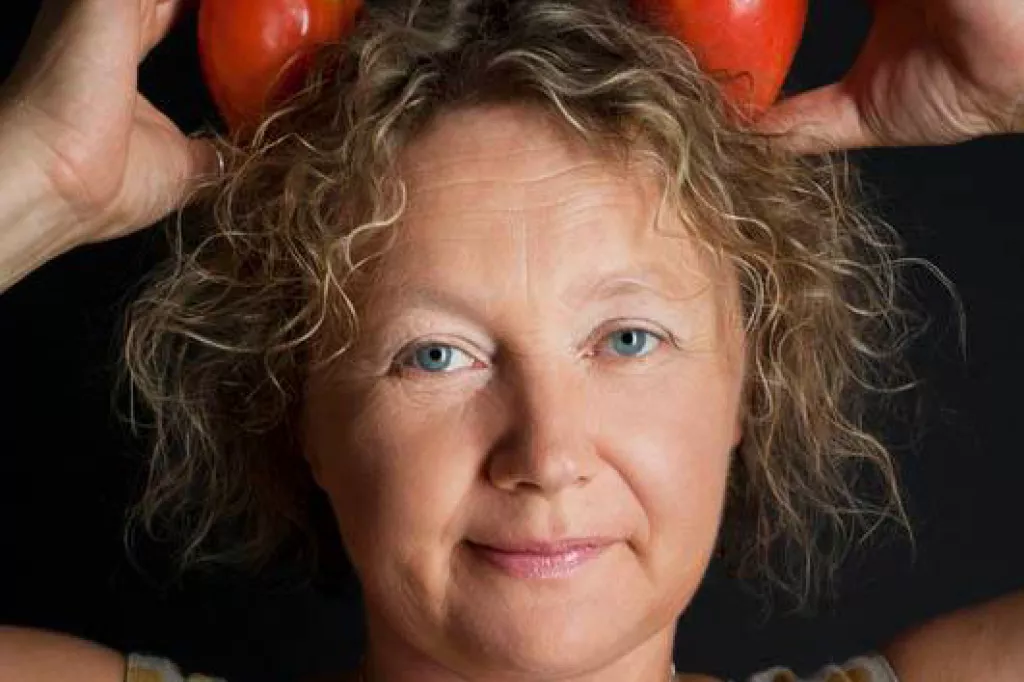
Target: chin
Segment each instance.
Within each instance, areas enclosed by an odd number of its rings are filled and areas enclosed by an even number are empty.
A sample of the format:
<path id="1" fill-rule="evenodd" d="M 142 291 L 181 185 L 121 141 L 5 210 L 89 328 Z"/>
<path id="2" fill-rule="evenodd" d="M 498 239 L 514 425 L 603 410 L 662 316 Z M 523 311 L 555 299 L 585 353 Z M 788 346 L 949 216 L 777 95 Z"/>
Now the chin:
<path id="1" fill-rule="evenodd" d="M 518 575 L 518 570 L 492 566 L 475 552 L 462 553 L 451 583 L 447 586 L 443 621 L 447 639 L 454 644 L 465 664 L 483 673 L 484 669 L 519 670 L 527 677 L 560 677 L 582 672 L 621 656 L 652 635 L 649 626 L 661 601 L 648 591 L 643 572 L 635 565 L 631 554 L 621 543 L 612 546 L 599 557 L 555 578 Z"/>
<path id="2" fill-rule="evenodd" d="M 499 600 L 490 601 L 491 609 L 461 615 L 452 614 L 457 622 L 456 631 L 448 633 L 457 641 L 462 656 L 475 667 L 506 670 L 516 670 L 533 677 L 557 677 L 581 672 L 621 656 L 652 633 L 640 631 L 640 614 L 612 612 L 609 601 L 598 598 L 572 609 L 561 605 L 539 603 L 498 606 Z"/>
<path id="3" fill-rule="evenodd" d="M 477 667 L 521 672 L 527 677 L 559 677 L 585 671 L 623 654 L 619 649 L 628 638 L 621 632 L 603 632 L 593 630 L 597 623 L 581 623 L 565 628 L 557 628 L 531 623 L 506 632 L 473 633 L 472 640 L 461 648 Z"/>

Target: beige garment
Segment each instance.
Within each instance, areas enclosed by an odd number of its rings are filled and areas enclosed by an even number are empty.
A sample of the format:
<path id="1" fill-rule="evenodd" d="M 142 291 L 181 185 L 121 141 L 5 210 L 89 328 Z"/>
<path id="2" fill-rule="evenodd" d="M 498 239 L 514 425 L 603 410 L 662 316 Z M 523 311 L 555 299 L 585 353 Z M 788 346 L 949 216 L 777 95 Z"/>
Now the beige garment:
<path id="1" fill-rule="evenodd" d="M 155 656 L 133 653 L 127 656 L 127 668 L 125 682 L 226 682 L 220 679 L 196 674 L 185 677 L 174 663 L 167 659 Z"/>
<path id="2" fill-rule="evenodd" d="M 801 679 L 789 670 L 784 668 L 775 668 L 750 677 L 749 682 L 899 682 L 895 672 L 884 657 L 878 654 L 873 654 L 854 658 L 841 665 L 831 665 L 824 668 L 810 678 Z"/>

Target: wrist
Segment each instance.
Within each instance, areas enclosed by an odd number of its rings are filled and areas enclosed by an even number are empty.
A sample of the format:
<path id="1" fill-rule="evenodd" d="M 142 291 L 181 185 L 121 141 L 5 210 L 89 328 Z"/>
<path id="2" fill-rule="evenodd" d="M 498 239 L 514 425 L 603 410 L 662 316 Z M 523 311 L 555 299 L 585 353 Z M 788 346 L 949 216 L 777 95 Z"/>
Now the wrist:
<path id="1" fill-rule="evenodd" d="M 26 127 L 18 125 L 7 112 L 0 112 L 0 292 L 4 291 L 38 267 L 72 249 L 81 242 L 79 225 L 71 209 L 55 190 L 47 174 L 46 165 L 53 153 L 41 142 L 34 139 Z"/>

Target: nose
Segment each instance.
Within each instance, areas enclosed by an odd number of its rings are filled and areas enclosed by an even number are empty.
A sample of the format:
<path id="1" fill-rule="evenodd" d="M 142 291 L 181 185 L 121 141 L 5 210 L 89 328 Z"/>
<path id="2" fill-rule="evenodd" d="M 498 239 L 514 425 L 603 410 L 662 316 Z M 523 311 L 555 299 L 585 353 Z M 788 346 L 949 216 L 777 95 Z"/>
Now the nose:
<path id="1" fill-rule="evenodd" d="M 555 371 L 548 366 L 528 372 L 522 371 L 510 378 L 507 385 L 511 396 L 510 419 L 507 433 L 494 447 L 488 462 L 488 475 L 493 485 L 508 492 L 533 491 L 550 497 L 569 487 L 584 485 L 593 478 L 597 471 L 599 460 L 596 438 L 597 415 L 588 393 L 585 376 L 579 376 L 570 371 Z"/>

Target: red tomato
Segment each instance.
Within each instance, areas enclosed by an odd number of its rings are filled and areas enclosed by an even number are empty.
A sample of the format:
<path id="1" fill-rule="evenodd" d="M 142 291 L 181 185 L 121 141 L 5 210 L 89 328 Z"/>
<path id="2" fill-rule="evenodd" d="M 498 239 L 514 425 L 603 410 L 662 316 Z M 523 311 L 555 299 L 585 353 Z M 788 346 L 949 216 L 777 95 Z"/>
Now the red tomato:
<path id="1" fill-rule="evenodd" d="M 721 82 L 725 95 L 744 113 L 755 116 L 769 107 L 777 99 L 802 37 L 807 13 L 807 0 L 633 0 L 638 9 L 691 48 L 704 70 L 725 76 Z"/>
<path id="2" fill-rule="evenodd" d="M 201 0 L 199 15 L 199 44 L 203 73 L 216 105 L 233 131 L 257 122 L 270 102 L 294 89 L 303 74 L 302 55 L 318 45 L 337 41 L 350 32 L 362 4 L 361 0 Z"/>

